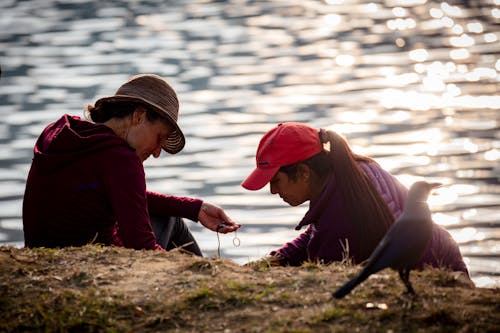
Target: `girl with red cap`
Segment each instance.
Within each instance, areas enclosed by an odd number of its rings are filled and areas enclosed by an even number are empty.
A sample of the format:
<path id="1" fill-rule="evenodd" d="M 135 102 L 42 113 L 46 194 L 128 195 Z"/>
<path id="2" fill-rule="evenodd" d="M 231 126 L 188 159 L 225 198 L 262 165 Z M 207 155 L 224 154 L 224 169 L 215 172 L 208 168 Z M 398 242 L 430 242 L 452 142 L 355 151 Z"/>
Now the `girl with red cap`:
<path id="1" fill-rule="evenodd" d="M 300 265 L 306 261 L 317 261 L 326 263 L 348 259 L 359 264 L 368 258 L 395 219 L 402 213 L 408 190 L 393 176 L 378 165 L 373 159 L 353 153 L 345 140 L 338 134 L 332 131 L 318 130 L 305 124 L 289 122 L 277 125 L 263 136 L 258 147 L 256 157 L 256 168 L 242 183 L 243 187 L 249 190 L 257 190 L 269 183 L 271 194 L 279 194 L 281 198 L 291 206 L 297 206 L 309 200 L 309 209 L 297 226 L 297 231 L 306 226 L 305 231 L 296 238 L 271 253 L 267 260 L 280 265 Z M 415 268 L 422 268 L 424 264 L 468 273 L 457 244 L 446 230 L 434 223 L 432 239 L 426 251 Z M 325 144 L 329 144 L 329 149 L 324 148 Z"/>

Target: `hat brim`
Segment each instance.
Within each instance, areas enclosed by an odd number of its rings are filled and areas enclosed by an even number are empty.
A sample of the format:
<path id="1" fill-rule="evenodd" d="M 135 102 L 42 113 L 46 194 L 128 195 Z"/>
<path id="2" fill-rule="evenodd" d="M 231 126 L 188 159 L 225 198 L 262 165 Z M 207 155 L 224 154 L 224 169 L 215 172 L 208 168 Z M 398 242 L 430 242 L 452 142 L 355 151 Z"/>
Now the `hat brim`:
<path id="1" fill-rule="evenodd" d="M 163 112 L 161 108 L 153 103 L 144 99 L 138 97 L 134 97 L 123 95 L 114 95 L 116 96 L 105 97 L 100 99 L 95 102 L 95 106 L 104 103 L 130 102 L 134 102 L 143 104 L 149 107 L 151 110 L 156 112 L 168 120 L 170 124 L 174 127 L 173 131 L 165 141 L 161 143 L 162 149 L 171 154 L 175 154 L 179 152 L 184 148 L 185 144 L 185 139 L 184 135 L 182 131 L 175 120 L 171 116 L 164 112 Z"/>
<path id="2" fill-rule="evenodd" d="M 245 189 L 250 190 L 258 190 L 262 188 L 271 181 L 271 180 L 278 171 L 280 167 L 264 168 L 255 168 L 252 172 L 241 184 Z"/>

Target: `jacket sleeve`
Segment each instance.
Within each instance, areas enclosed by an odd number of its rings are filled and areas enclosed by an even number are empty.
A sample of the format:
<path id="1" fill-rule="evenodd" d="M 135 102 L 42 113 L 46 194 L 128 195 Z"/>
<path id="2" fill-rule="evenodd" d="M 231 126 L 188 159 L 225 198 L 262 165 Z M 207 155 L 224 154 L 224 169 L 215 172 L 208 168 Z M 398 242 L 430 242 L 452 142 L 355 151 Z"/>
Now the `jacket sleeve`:
<path id="1" fill-rule="evenodd" d="M 155 236 L 151 226 L 147 206 L 147 202 L 145 176 L 143 166 L 141 162 L 134 152 L 125 148 L 123 149 L 117 149 L 107 153 L 107 156 L 103 160 L 101 168 L 103 181 L 108 193 L 109 203 L 112 208 L 116 221 L 117 230 L 115 240 L 118 244 L 128 248 L 139 249 L 163 249 L 156 242 Z"/>
<path id="2" fill-rule="evenodd" d="M 280 264 L 284 266 L 288 265 L 293 266 L 299 266 L 308 259 L 307 250 L 307 246 L 310 240 L 311 236 L 312 228 L 311 224 L 307 229 L 296 238 L 292 241 L 285 244 L 280 248 L 269 253 L 272 256 L 278 257 Z"/>
<path id="3" fill-rule="evenodd" d="M 198 219 L 199 212 L 203 201 L 198 199 L 160 194 L 155 192 L 147 191 L 147 201 L 149 213 L 151 216 L 170 217 L 168 216 L 184 217 L 196 222 Z"/>

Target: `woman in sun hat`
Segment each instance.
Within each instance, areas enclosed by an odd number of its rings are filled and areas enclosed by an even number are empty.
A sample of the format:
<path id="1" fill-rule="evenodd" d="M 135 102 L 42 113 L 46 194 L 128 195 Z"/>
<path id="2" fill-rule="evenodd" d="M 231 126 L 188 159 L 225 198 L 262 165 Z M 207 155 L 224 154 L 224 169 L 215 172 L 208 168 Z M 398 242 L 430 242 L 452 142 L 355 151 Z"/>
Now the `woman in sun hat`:
<path id="1" fill-rule="evenodd" d="M 249 190 L 259 190 L 269 183 L 271 194 L 277 194 L 291 206 L 297 206 L 309 200 L 309 210 L 297 226 L 296 230 L 307 227 L 298 237 L 272 252 L 266 260 L 274 264 L 287 265 L 300 265 L 307 261 L 317 261 L 325 263 L 349 259 L 356 263 L 360 263 L 366 260 L 394 221 L 402 213 L 408 190 L 393 176 L 378 165 L 373 159 L 353 153 L 345 139 L 334 131 L 318 130 L 305 124 L 290 122 L 277 125 L 264 135 L 259 144 L 256 155 L 256 168 L 242 183 L 243 187 Z M 426 264 L 437 267 L 445 267 L 468 274 L 458 246 L 445 229 L 434 224 L 432 241 L 416 268 L 421 268 Z"/>
<path id="2" fill-rule="evenodd" d="M 201 251 L 182 218 L 199 221 L 208 229 L 224 233 L 235 231 L 239 228 L 224 212 L 221 208 L 198 199 L 156 193 L 147 190 L 143 163 L 150 155 L 158 159 L 162 149 L 174 155 L 182 150 L 185 144 L 185 138 L 177 123 L 179 104 L 175 91 L 165 80 L 155 74 L 141 74 L 132 77 L 118 89 L 114 96 L 101 98 L 85 109 L 90 121 L 66 114 L 46 127 L 38 139 L 34 148 L 34 157 L 26 184 L 23 205 L 23 220 L 25 243 L 27 247 L 50 247 L 79 246 L 91 243 L 122 246 L 135 249 L 169 249 L 180 246 L 200 256 Z"/>

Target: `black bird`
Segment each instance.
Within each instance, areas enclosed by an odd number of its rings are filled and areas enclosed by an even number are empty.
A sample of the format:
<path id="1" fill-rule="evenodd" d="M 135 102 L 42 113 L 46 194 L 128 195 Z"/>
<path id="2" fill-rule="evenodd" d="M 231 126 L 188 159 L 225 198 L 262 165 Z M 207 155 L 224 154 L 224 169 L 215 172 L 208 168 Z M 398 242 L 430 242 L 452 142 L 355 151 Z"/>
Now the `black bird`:
<path id="1" fill-rule="evenodd" d="M 436 183 L 429 183 L 420 181 L 413 184 L 409 190 L 407 200 L 402 214 L 399 218 L 391 227 L 382 239 L 368 259 L 367 263 L 357 276 L 346 283 L 332 294 L 336 298 L 341 298 L 351 292 L 351 290 L 368 278 L 370 275 L 388 267 L 398 270 L 401 279 L 405 285 L 409 294 L 416 294 L 409 280 L 409 275 L 412 268 L 418 261 L 425 250 L 432 235 L 432 225 L 431 212 L 426 202 L 429 194 L 432 189 L 441 185 Z"/>

